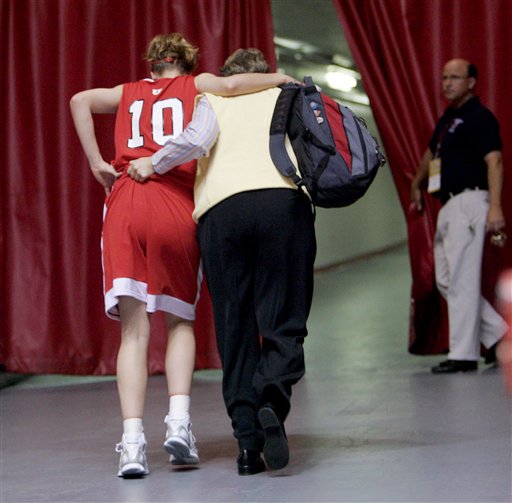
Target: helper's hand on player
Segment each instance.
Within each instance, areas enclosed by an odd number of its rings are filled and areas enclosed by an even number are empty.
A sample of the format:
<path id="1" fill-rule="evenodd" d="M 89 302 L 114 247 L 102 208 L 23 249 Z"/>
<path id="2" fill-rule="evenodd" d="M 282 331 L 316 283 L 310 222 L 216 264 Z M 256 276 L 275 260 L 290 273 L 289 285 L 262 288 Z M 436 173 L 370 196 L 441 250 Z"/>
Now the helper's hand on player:
<path id="1" fill-rule="evenodd" d="M 152 164 L 151 157 L 144 157 L 134 160 L 129 163 L 129 167 L 127 171 L 128 175 L 134 180 L 141 183 L 145 181 L 152 175 L 156 172 L 155 171 Z"/>

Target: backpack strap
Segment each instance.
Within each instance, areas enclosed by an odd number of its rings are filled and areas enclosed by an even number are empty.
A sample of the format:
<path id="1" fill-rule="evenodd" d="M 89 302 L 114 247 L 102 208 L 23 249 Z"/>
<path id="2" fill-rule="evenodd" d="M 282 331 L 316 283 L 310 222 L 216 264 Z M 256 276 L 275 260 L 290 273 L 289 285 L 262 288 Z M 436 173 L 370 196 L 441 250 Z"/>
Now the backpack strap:
<path id="1" fill-rule="evenodd" d="M 312 144 L 325 152 L 325 155 L 321 158 L 313 175 L 314 190 L 316 190 L 318 180 L 326 168 L 330 157 L 336 154 L 336 150 L 334 146 L 324 143 L 319 139 L 308 129 L 303 134 L 304 138 Z M 304 78 L 305 90 L 305 94 L 309 97 L 310 95 L 312 100 L 318 103 L 324 102 L 318 89 L 310 76 L 305 76 Z"/>
<path id="2" fill-rule="evenodd" d="M 312 94 L 318 94 L 317 99 L 320 99 L 320 94 L 315 84 L 314 84 L 311 76 L 305 76 L 304 78 L 305 92 L 307 95 Z"/>
<path id="3" fill-rule="evenodd" d="M 291 178 L 297 187 L 303 186 L 304 182 L 298 174 L 296 169 L 285 147 L 285 139 L 287 127 L 292 108 L 293 103 L 301 87 L 296 84 L 286 84 L 281 87 L 281 92 L 277 100 L 271 122 L 269 144 L 270 155 L 273 162 L 280 173 L 284 176 Z"/>

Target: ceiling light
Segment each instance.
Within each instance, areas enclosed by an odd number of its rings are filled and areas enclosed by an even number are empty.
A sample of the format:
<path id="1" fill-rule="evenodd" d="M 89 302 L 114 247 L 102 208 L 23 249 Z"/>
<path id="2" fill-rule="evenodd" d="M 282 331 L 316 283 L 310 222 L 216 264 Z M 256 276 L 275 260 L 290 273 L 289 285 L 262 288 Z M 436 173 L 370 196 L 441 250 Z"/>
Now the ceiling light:
<path id="1" fill-rule="evenodd" d="M 328 71 L 326 74 L 326 78 L 328 85 L 330 88 L 346 92 L 350 92 L 354 88 L 357 86 L 357 81 L 355 77 L 350 73 L 343 70 L 344 69 L 338 69 L 340 70 Z"/>

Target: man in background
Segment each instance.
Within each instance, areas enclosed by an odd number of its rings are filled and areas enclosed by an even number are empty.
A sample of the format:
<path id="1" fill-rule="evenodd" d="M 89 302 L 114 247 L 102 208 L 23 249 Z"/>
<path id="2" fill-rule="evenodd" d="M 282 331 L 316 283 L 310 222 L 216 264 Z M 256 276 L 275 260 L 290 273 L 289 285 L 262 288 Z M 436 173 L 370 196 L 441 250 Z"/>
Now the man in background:
<path id="1" fill-rule="evenodd" d="M 477 370 L 481 343 L 493 353 L 497 342 L 503 337 L 507 328 L 505 321 L 481 295 L 481 270 L 484 242 L 487 232 L 498 233 L 504 228 L 505 222 L 501 204 L 501 195 L 503 182 L 502 147 L 498 123 L 491 111 L 484 107 L 474 93 L 478 74 L 476 66 L 466 60 L 458 58 L 447 62 L 443 69 L 442 82 L 443 93 L 450 105 L 438 122 L 411 186 L 411 201 L 422 211 L 422 187 L 438 197 L 443 205 L 438 215 L 434 246 L 435 271 L 437 287 L 447 302 L 449 321 L 449 348 L 448 359 L 433 367 L 432 372 L 438 374 Z"/>

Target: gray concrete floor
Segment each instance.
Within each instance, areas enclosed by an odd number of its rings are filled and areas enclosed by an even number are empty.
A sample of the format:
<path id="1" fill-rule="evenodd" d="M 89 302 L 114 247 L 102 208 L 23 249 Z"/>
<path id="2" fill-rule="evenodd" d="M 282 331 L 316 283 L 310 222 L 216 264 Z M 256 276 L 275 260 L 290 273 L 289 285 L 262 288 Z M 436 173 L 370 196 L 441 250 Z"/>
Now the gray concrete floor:
<path id="1" fill-rule="evenodd" d="M 161 447 L 167 403 L 164 377 L 158 375 L 150 379 L 144 424 L 149 442 L 150 476 L 135 481 L 116 478 L 117 456 L 113 449 L 121 434 L 118 402 L 114 379 L 43 376 L 26 378 L 2 390 L 0 397 L 0 499 L 1 503 L 36 502 L 465 502 L 511 502 L 511 402 L 505 393 L 499 370 L 480 364 L 479 372 L 446 376 L 432 375 L 428 369 L 442 357 L 420 357 L 407 354 L 408 304 L 410 281 L 407 251 L 403 248 L 317 275 L 315 297 L 306 345 L 307 375 L 294 389 L 292 411 L 286 423 L 291 452 L 290 465 L 283 470 L 246 477 L 236 475 L 236 444 L 221 400 L 220 371 L 200 371 L 195 374 L 192 413 L 201 459 L 200 469 L 172 470 Z"/>

